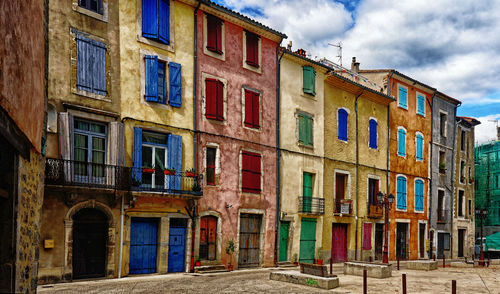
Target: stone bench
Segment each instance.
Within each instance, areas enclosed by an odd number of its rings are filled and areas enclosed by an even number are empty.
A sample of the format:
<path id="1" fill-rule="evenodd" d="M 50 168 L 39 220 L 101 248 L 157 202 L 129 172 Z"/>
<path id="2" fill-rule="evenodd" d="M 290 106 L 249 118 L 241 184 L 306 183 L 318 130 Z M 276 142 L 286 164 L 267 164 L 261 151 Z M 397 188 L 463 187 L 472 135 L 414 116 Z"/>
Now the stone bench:
<path id="1" fill-rule="evenodd" d="M 330 289 L 337 288 L 339 285 L 339 278 L 335 276 L 329 277 L 322 277 L 306 274 L 301 273 L 297 271 L 281 271 L 277 272 L 270 272 L 270 279 L 272 280 L 291 283 L 302 285 L 329 290 Z"/>
<path id="2" fill-rule="evenodd" d="M 300 269 L 300 273 L 306 274 L 323 277 L 326 277 L 330 276 L 328 272 L 328 269 L 326 265 L 320 265 L 308 263 L 299 263 Z"/>
<path id="3" fill-rule="evenodd" d="M 344 268 L 343 270 L 344 274 L 349 275 L 363 276 L 363 270 L 366 269 L 367 271 L 367 277 L 378 278 L 387 278 L 392 276 L 392 264 L 362 262 L 344 262 Z"/>
<path id="4" fill-rule="evenodd" d="M 410 260 L 412 261 L 407 261 L 406 264 L 407 269 L 416 270 L 426 270 L 424 271 L 436 270 L 438 266 L 438 261 L 430 260 Z"/>

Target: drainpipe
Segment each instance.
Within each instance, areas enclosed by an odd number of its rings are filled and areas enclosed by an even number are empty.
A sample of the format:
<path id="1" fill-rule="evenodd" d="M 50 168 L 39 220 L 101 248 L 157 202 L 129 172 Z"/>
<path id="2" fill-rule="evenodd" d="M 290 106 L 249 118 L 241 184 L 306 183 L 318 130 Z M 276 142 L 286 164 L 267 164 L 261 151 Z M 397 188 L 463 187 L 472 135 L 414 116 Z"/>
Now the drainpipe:
<path id="1" fill-rule="evenodd" d="M 386 147 L 387 151 L 386 158 L 387 167 L 386 172 L 386 195 L 390 194 L 389 193 L 389 189 L 390 169 L 390 102 L 387 106 L 387 143 Z M 392 91 L 392 87 L 390 87 L 390 83 L 392 75 L 393 75 L 393 71 L 392 70 L 388 78 L 387 85 L 388 90 L 386 95 L 390 96 Z M 388 251 L 389 249 L 389 240 L 387 240 L 386 239 Z M 387 231 L 389 231 L 388 228 Z M 388 222 L 389 224 L 389 219 Z"/>
<path id="2" fill-rule="evenodd" d="M 281 210 L 280 201 L 280 192 L 281 194 L 280 185 L 280 129 L 280 73 L 280 63 L 283 56 L 284 52 L 279 57 L 279 49 L 281 45 L 283 38 L 281 38 L 280 43 L 276 49 L 277 67 L 277 73 L 276 77 L 277 81 L 276 94 L 276 103 L 277 107 L 276 111 L 277 115 L 276 120 L 276 146 L 277 150 L 276 165 L 277 174 L 276 193 L 276 214 L 275 237 L 274 263 L 276 267 L 278 263 L 278 252 L 279 246 L 278 239 L 279 241 L 280 217 Z"/>
<path id="3" fill-rule="evenodd" d="M 429 233 L 430 229 L 430 227 L 432 224 L 431 220 L 432 218 L 432 210 L 433 180 L 432 182 L 433 176 L 433 156 L 434 142 L 433 137 L 434 129 L 433 104 L 436 93 L 436 91 L 435 90 L 432 97 L 432 101 L 428 103 L 430 107 L 431 117 L 431 132 L 430 151 L 430 155 L 429 159 L 430 165 L 430 175 L 429 184 L 430 188 L 429 190 L 430 192 L 428 196 L 429 198 L 429 203 L 428 224 L 428 238 L 430 239 Z M 430 260 L 432 257 L 432 246 L 430 246 L 434 244 L 430 244 L 429 248 L 428 257 Z"/>
<path id="4" fill-rule="evenodd" d="M 121 200 L 120 219 L 120 238 L 119 257 L 119 261 L 118 278 L 121 278 L 122 272 L 122 268 L 123 248 L 123 239 L 124 219 L 124 195 L 122 194 Z"/>
<path id="5" fill-rule="evenodd" d="M 356 126 L 356 213 L 355 218 L 356 222 L 355 231 L 355 260 L 358 260 L 358 224 L 359 220 L 358 216 L 359 206 L 359 155 L 359 140 L 358 117 L 358 98 L 365 92 L 364 88 L 360 94 L 356 96 L 355 101 Z"/>
<path id="6" fill-rule="evenodd" d="M 454 202 L 454 198 L 455 192 L 454 188 L 455 184 L 454 170 L 455 160 L 456 136 L 456 130 L 458 122 L 456 121 L 456 117 L 457 109 L 461 104 L 460 102 L 454 109 L 454 115 L 453 119 L 454 123 L 453 134 L 453 138 L 452 161 L 452 165 L 451 186 L 451 196 L 452 194 L 450 205 L 451 205 L 450 210 L 450 217 L 451 215 L 450 222 L 450 254 L 451 254 L 450 258 L 454 257 L 453 256 L 453 222 Z"/>

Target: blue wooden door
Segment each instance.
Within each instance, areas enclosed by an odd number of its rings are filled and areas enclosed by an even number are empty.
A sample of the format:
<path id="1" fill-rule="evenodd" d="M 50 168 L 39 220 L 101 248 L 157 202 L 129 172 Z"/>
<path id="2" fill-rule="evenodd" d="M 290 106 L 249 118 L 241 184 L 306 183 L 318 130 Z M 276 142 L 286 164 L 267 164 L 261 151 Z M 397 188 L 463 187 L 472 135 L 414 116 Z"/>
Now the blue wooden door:
<path id="1" fill-rule="evenodd" d="M 185 251 L 186 229 L 185 227 L 172 227 L 171 225 L 169 235 L 169 247 L 168 268 L 168 272 L 184 272 Z"/>
<path id="2" fill-rule="evenodd" d="M 157 233 L 158 223 L 156 219 L 144 218 L 132 218 L 131 227 L 130 249 L 129 266 L 129 274 L 139 274 L 156 273 L 157 248 Z"/>

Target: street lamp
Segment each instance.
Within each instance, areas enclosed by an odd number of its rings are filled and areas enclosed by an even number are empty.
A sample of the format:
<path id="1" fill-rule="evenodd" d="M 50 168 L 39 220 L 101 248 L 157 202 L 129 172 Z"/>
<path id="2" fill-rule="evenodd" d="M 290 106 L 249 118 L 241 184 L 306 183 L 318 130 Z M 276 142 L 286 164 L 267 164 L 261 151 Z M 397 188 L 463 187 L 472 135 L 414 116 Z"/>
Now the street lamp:
<path id="1" fill-rule="evenodd" d="M 383 193 L 379 191 L 377 194 L 378 205 L 382 206 L 384 209 L 384 240 L 383 259 L 383 263 L 388 263 L 388 229 L 389 211 L 393 202 L 394 202 L 394 195 L 390 194 L 388 195 Z"/>
<path id="2" fill-rule="evenodd" d="M 483 242 L 483 221 L 486 217 L 488 213 L 488 209 L 484 208 L 485 209 L 476 209 L 475 212 L 476 216 L 480 219 L 481 223 L 480 236 L 480 242 L 481 240 L 480 247 L 480 257 L 479 264 L 480 266 L 484 266 L 485 262 L 484 261 Z"/>

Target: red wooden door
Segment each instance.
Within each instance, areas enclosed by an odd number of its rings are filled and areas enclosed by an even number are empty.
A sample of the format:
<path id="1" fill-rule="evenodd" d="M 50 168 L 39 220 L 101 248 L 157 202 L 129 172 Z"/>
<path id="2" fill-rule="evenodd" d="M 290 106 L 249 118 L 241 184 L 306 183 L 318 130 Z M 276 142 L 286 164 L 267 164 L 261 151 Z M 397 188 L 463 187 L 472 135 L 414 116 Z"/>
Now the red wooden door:
<path id="1" fill-rule="evenodd" d="M 347 261 L 347 225 L 343 224 L 334 223 L 332 226 L 332 245 L 331 254 L 333 262 L 342 262 Z"/>

